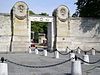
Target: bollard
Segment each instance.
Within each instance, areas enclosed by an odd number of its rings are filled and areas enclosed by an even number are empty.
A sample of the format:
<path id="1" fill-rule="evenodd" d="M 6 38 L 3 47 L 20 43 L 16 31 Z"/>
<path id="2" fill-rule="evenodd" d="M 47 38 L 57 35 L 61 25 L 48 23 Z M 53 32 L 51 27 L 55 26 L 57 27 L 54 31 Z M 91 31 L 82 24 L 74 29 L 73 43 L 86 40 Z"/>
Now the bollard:
<path id="1" fill-rule="evenodd" d="M 57 51 L 55 51 L 55 57 L 58 58 L 59 58 L 59 52 Z"/>
<path id="2" fill-rule="evenodd" d="M 36 46 L 35 50 L 35 54 L 38 54 L 38 50 Z"/>
<path id="3" fill-rule="evenodd" d="M 83 60 L 87 62 L 89 62 L 89 55 L 86 54 L 86 51 L 84 56 L 83 54 Z M 83 63 L 87 65 L 89 64 L 85 63 Z"/>
<path id="4" fill-rule="evenodd" d="M 32 53 L 31 49 L 29 49 L 29 53 Z"/>
<path id="5" fill-rule="evenodd" d="M 69 58 L 74 58 L 72 59 L 71 60 L 71 61 L 75 61 L 74 57 L 75 59 L 75 54 L 72 50 L 70 54 L 69 53 Z"/>
<path id="6" fill-rule="evenodd" d="M 44 49 L 44 56 L 47 56 L 47 50 Z"/>
<path id="7" fill-rule="evenodd" d="M 66 49 L 68 54 L 70 51 L 68 47 Z"/>
<path id="8" fill-rule="evenodd" d="M 80 54 L 81 52 L 81 51 L 78 46 L 77 53 Z"/>
<path id="9" fill-rule="evenodd" d="M 4 63 L 4 58 L 2 57 L 1 59 L 2 63 L 0 63 L 0 75 L 8 75 L 8 67 L 7 63 Z"/>
<path id="10" fill-rule="evenodd" d="M 94 48 L 92 48 L 91 53 L 93 55 L 95 55 L 95 51 Z"/>
<path id="11" fill-rule="evenodd" d="M 81 61 L 77 60 L 73 61 L 72 60 L 71 69 L 71 75 L 82 75 L 82 72 Z"/>

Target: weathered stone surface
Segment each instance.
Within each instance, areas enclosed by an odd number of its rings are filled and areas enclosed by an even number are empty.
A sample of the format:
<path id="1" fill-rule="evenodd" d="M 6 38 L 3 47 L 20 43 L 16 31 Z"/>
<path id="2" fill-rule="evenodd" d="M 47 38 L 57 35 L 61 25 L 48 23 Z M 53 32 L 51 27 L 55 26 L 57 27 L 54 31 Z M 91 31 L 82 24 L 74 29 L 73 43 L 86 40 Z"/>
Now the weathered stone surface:
<path id="1" fill-rule="evenodd" d="M 92 37 L 92 38 L 96 36 L 99 37 L 100 36 L 99 32 L 100 34 L 100 27 L 99 29 L 100 25 L 100 19 L 86 18 L 70 18 L 70 36 L 76 36 L 88 37 Z M 88 35 L 89 36 L 87 36 L 87 35 Z"/>
<path id="2" fill-rule="evenodd" d="M 54 16 L 55 18 L 55 40 L 56 44 L 55 48 L 56 48 L 61 51 L 63 50 L 67 50 L 66 49 L 67 46 L 72 49 L 76 49 L 78 47 L 82 48 L 84 50 L 88 50 L 92 48 L 98 49 L 99 51 L 100 46 L 99 48 L 100 42 L 100 19 L 92 18 L 84 18 L 78 17 L 72 18 L 74 17 L 69 17 L 65 20 L 67 21 L 63 21 L 59 20 L 58 16 Z"/>
<path id="3" fill-rule="evenodd" d="M 100 41 L 100 19 L 86 18 L 70 18 L 70 25 L 69 36 L 67 38 L 67 42 L 71 42 L 71 44 L 69 45 L 71 48 L 75 47 L 73 48 L 77 47 L 81 47 L 85 50 L 89 50 L 87 49 L 92 48 L 99 49 Z"/>
<path id="4" fill-rule="evenodd" d="M 10 15 L 8 14 L 4 14 L 0 13 L 0 52 L 8 52 L 10 48 L 11 34 L 11 26 Z"/>
<path id="5" fill-rule="evenodd" d="M 13 23 L 12 21 L 13 25 L 12 23 L 13 27 L 13 32 L 12 30 L 13 36 L 12 47 L 12 51 L 15 52 L 24 51 L 28 51 L 29 47 L 29 36 L 28 21 L 28 15 L 27 17 L 28 13 L 28 6 L 26 5 L 27 4 L 21 1 L 20 3 L 20 1 L 16 3 L 12 9 L 12 13 L 13 17 L 12 16 Z"/>
<path id="6" fill-rule="evenodd" d="M 69 25 L 67 18 L 69 17 L 68 13 L 69 15 L 69 11 L 67 7 L 62 5 L 63 6 L 59 6 L 54 13 L 56 14 L 55 19 L 55 41 L 56 43 L 55 48 L 60 51 L 64 51 L 66 49 L 67 45 L 66 39 L 67 41 L 66 37 L 67 37 L 69 33 L 68 30 L 68 25 L 69 27 L 68 23 Z"/>
<path id="7" fill-rule="evenodd" d="M 11 24 L 10 15 L 8 14 L 4 14 L 0 13 L 0 35 L 11 35 Z"/>
<path id="8" fill-rule="evenodd" d="M 52 49 L 52 50 L 56 48 L 61 51 L 66 50 L 66 48 L 67 46 L 72 49 L 74 49 L 78 47 L 82 48 L 84 50 L 88 50 L 92 48 L 94 48 L 98 50 L 100 50 L 100 19 L 92 18 L 82 18 L 78 17 L 72 18 L 74 17 L 69 17 L 69 10 L 66 6 L 62 5 L 55 10 L 53 14 L 54 15 L 54 19 L 53 17 L 37 16 L 30 16 L 29 18 L 28 12 L 28 8 L 27 4 L 21 1 L 19 1 L 14 5 L 12 11 L 11 9 L 11 14 L 0 13 L 0 52 L 17 51 L 27 51 L 29 49 L 30 35 L 31 26 L 29 26 L 31 21 L 37 21 L 35 20 L 42 22 L 47 22 L 51 22 L 51 24 L 49 23 L 48 28 L 48 49 Z M 25 6 L 25 8 L 22 7 Z"/>

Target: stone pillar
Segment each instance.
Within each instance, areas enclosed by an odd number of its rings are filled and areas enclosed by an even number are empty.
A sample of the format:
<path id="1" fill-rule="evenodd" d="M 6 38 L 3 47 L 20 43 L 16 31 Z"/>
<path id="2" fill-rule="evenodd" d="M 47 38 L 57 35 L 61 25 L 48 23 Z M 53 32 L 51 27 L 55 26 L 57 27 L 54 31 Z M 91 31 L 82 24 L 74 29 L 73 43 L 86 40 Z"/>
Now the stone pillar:
<path id="1" fill-rule="evenodd" d="M 29 37 L 29 33 L 28 18 L 28 8 L 27 4 L 21 1 L 18 2 L 14 5 L 12 9 L 11 14 L 12 18 L 11 16 L 12 22 L 12 50 L 10 51 L 15 52 L 23 52 L 28 51 L 29 45 L 29 41 L 30 43 L 29 39 L 30 35 Z"/>
<path id="2" fill-rule="evenodd" d="M 48 30 L 47 28 L 48 32 L 48 36 L 47 34 L 48 40 L 47 39 L 48 42 L 48 50 L 53 51 L 54 41 L 54 26 L 53 28 L 54 24 L 53 26 L 53 21 L 50 23 L 48 23 Z"/>
<path id="3" fill-rule="evenodd" d="M 68 31 L 69 25 L 69 19 L 68 21 L 69 15 L 69 11 L 67 7 L 63 5 L 59 6 L 56 10 L 54 10 L 53 14 L 55 22 L 55 49 L 57 49 L 59 51 L 65 51 L 67 46 L 67 37 L 69 34 L 69 29 Z"/>

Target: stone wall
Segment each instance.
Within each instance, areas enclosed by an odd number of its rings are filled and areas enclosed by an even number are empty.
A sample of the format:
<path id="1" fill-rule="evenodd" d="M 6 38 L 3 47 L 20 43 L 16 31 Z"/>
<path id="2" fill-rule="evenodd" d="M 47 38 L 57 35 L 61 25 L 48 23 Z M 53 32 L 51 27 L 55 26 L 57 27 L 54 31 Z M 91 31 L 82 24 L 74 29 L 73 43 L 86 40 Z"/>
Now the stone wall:
<path id="1" fill-rule="evenodd" d="M 0 13 L 0 52 L 8 52 L 10 50 L 11 36 L 11 23 L 10 16 L 11 15 L 7 14 Z"/>
<path id="2" fill-rule="evenodd" d="M 100 49 L 100 19 L 90 18 L 69 18 L 69 27 L 70 25 L 69 33 L 67 39 L 67 43 L 70 48 L 74 49 L 78 47 L 82 48 L 84 50 L 88 50 L 92 48 L 94 48 L 98 50 Z"/>
<path id="3" fill-rule="evenodd" d="M 55 29 L 54 27 L 55 31 L 55 40 L 54 49 L 58 49 L 56 50 L 62 51 L 66 50 L 67 47 L 69 47 L 69 48 L 74 50 L 75 49 L 79 47 L 84 50 L 91 50 L 89 49 L 94 48 L 98 50 L 99 50 L 100 46 L 99 48 L 100 44 L 100 19 L 93 18 L 89 18 L 73 17 L 69 17 L 69 10 L 66 6 L 62 5 L 60 6 L 56 9 L 54 10 L 53 15 L 55 22 L 54 20 L 55 24 L 54 22 Z"/>
<path id="4" fill-rule="evenodd" d="M 92 18 L 81 18 L 77 17 L 73 18 L 74 17 L 69 17 L 69 11 L 67 7 L 65 6 L 61 6 L 55 10 L 53 14 L 54 19 L 53 20 L 54 23 L 53 24 L 51 20 L 51 25 L 52 26 L 48 25 L 48 39 L 49 39 L 48 43 L 48 48 L 52 46 L 53 47 L 54 50 L 55 48 L 61 50 L 61 51 L 66 49 L 67 47 L 67 45 L 70 49 L 74 49 L 78 47 L 79 47 L 84 50 L 88 50 L 92 48 L 99 50 L 100 46 L 100 19 Z M 13 52 L 24 51 L 28 51 L 30 43 L 29 37 L 30 37 L 29 33 L 30 27 L 29 21 L 30 17 L 28 13 L 28 8 L 27 4 L 21 1 L 19 2 L 17 2 L 13 8 L 11 16 L 10 14 L 2 13 L 0 13 L 0 52 L 7 52 L 11 51 Z M 25 10 L 22 11 L 22 9 L 18 10 L 17 7 L 23 7 L 25 4 Z M 16 8 L 14 8 L 15 6 Z M 14 10 L 16 9 L 16 11 Z M 51 45 L 55 45 L 53 46 Z"/>

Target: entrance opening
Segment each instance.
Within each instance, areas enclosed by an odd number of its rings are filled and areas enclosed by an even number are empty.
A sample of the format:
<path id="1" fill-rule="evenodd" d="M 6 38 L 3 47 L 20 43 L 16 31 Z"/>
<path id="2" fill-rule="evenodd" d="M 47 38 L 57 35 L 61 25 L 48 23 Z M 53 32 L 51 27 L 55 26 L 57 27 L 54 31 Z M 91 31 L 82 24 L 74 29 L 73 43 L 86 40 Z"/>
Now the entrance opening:
<path id="1" fill-rule="evenodd" d="M 49 30 L 50 29 L 48 25 L 52 24 L 49 22 L 41 22 L 31 21 L 31 45 L 32 47 L 43 48 L 47 48 L 48 44 L 48 37 L 51 37 L 47 35 L 50 33 Z"/>
<path id="2" fill-rule="evenodd" d="M 34 16 L 30 16 L 29 19 L 29 39 L 31 44 L 33 44 L 33 46 L 38 47 L 47 48 L 48 50 L 52 50 L 53 49 L 54 41 L 54 29 L 53 25 L 54 27 L 53 22 L 53 17 L 49 16 L 43 16 L 37 15 L 39 16 L 35 15 Z"/>

